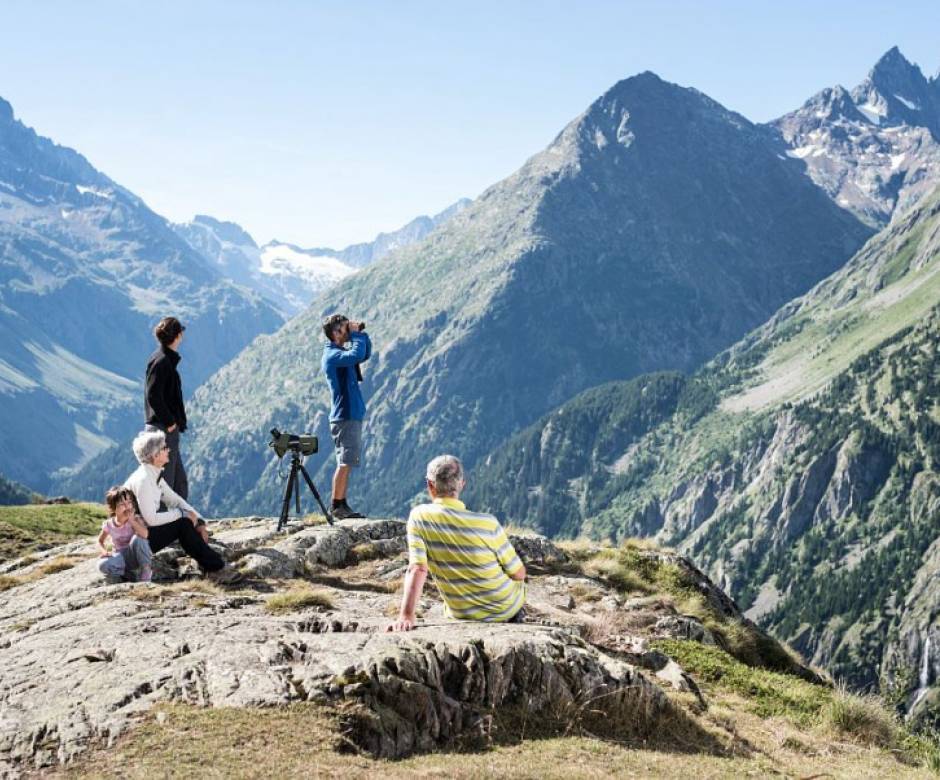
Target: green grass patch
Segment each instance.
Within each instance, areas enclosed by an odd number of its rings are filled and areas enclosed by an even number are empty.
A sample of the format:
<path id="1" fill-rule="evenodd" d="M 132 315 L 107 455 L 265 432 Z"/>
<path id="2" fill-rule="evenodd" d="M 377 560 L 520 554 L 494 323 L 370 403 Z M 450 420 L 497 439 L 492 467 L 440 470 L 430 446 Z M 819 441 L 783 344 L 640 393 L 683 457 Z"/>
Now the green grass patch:
<path id="1" fill-rule="evenodd" d="M 802 727 L 818 723 L 822 709 L 832 700 L 832 691 L 825 686 L 813 684 L 783 673 L 749 666 L 733 657 L 722 649 L 686 640 L 657 640 L 650 644 L 673 658 L 698 681 L 744 697 L 752 711 L 760 717 L 781 716 Z"/>
<path id="2" fill-rule="evenodd" d="M 9 560 L 81 538 L 95 535 L 100 531 L 101 525 L 107 514 L 104 505 L 88 503 L 63 505 L 34 505 L 0 506 L 0 561 Z"/>
<path id="3" fill-rule="evenodd" d="M 843 688 L 811 683 L 779 672 L 747 666 L 719 648 L 685 640 L 656 640 L 650 645 L 670 656 L 708 690 L 725 692 L 737 695 L 744 701 L 743 706 L 761 718 L 782 717 L 801 729 L 809 729 L 833 739 L 850 741 L 860 745 L 887 750 L 906 763 L 922 766 L 934 772 L 940 772 L 940 740 L 936 734 L 913 734 L 906 729 L 883 700 L 876 696 L 853 694 Z"/>
<path id="4" fill-rule="evenodd" d="M 662 595 L 670 599 L 679 614 L 697 619 L 734 658 L 748 665 L 785 672 L 813 680 L 815 674 L 808 670 L 799 658 L 776 640 L 753 626 L 726 614 L 712 604 L 683 568 L 656 555 L 647 545 L 628 540 L 619 548 L 580 548 L 573 546 L 566 548 L 584 573 L 604 580 L 624 594 Z"/>

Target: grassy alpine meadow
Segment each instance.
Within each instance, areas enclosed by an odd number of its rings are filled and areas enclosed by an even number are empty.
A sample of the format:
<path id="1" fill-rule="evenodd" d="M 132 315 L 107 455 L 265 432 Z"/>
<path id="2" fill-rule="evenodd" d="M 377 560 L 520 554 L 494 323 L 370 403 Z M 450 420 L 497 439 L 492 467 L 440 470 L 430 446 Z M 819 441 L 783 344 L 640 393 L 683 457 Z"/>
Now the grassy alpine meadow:
<path id="1" fill-rule="evenodd" d="M 143 717 L 136 727 L 110 747 L 101 746 L 69 769 L 56 772 L 54 776 L 76 778 L 111 778 L 117 765 L 125 778 L 167 777 L 283 778 L 306 777 L 521 777 L 532 778 L 677 777 L 718 778 L 756 776 L 863 778 L 931 778 L 940 770 L 940 749 L 934 741 L 908 736 L 878 704 L 783 675 L 772 680 L 717 650 L 718 658 L 707 650 L 698 661 L 712 679 L 703 685 L 709 709 L 698 709 L 687 694 L 673 696 L 676 705 L 694 713 L 695 730 L 669 729 L 653 738 L 598 736 L 574 722 L 541 729 L 537 718 L 503 717 L 493 712 L 475 742 L 398 761 L 378 760 L 358 752 L 344 737 L 343 713 L 320 705 L 295 704 L 276 709 L 214 709 L 167 703 Z M 766 684 L 796 687 L 786 696 L 765 688 Z M 689 648 L 682 657 L 690 662 L 700 650 Z"/>
<path id="2" fill-rule="evenodd" d="M 104 505 L 88 503 L 49 505 L 32 504 L 9 506 L 0 506 L 0 562 L 31 554 L 84 537 L 95 536 L 100 530 L 101 524 L 107 515 Z"/>

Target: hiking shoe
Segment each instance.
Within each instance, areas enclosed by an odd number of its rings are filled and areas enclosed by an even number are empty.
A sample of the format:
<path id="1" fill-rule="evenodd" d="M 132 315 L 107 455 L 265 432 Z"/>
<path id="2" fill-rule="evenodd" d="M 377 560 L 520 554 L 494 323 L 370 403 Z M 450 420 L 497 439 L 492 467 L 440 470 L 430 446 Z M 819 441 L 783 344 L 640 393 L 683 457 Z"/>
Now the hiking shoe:
<path id="1" fill-rule="evenodd" d="M 347 505 L 341 505 L 331 510 L 331 513 L 334 520 L 357 519 L 364 519 L 365 515 L 357 512 Z"/>
<path id="2" fill-rule="evenodd" d="M 212 572 L 206 573 L 206 578 L 212 582 L 219 585 L 231 585 L 239 583 L 244 579 L 244 575 L 232 566 L 226 564 L 222 569 Z"/>

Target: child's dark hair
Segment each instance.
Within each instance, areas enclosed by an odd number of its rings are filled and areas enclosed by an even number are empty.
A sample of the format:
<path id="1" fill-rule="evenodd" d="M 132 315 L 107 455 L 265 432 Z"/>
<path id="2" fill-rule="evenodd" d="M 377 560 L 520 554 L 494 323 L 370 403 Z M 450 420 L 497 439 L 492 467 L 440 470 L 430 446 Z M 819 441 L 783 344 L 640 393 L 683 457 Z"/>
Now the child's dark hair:
<path id="1" fill-rule="evenodd" d="M 117 505 L 127 498 L 130 498 L 134 506 L 135 515 L 140 513 L 139 506 L 137 502 L 136 496 L 132 490 L 126 487 L 120 486 L 114 486 L 107 491 L 105 497 L 105 504 L 107 505 L 109 516 L 115 516 Z"/>

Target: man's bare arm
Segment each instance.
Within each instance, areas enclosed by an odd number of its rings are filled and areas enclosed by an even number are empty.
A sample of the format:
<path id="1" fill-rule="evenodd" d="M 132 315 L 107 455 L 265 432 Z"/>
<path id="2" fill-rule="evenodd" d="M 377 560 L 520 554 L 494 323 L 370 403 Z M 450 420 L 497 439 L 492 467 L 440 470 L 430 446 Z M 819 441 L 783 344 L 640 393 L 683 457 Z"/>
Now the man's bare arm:
<path id="1" fill-rule="evenodd" d="M 386 631 L 407 631 L 414 628 L 416 606 L 426 580 L 429 568 L 424 564 L 410 565 L 406 575 L 404 591 L 398 620 L 387 627 Z"/>
<path id="2" fill-rule="evenodd" d="M 521 581 L 525 580 L 527 573 L 524 565 L 522 565 L 517 571 L 512 574 L 506 574 L 511 580 Z"/>

